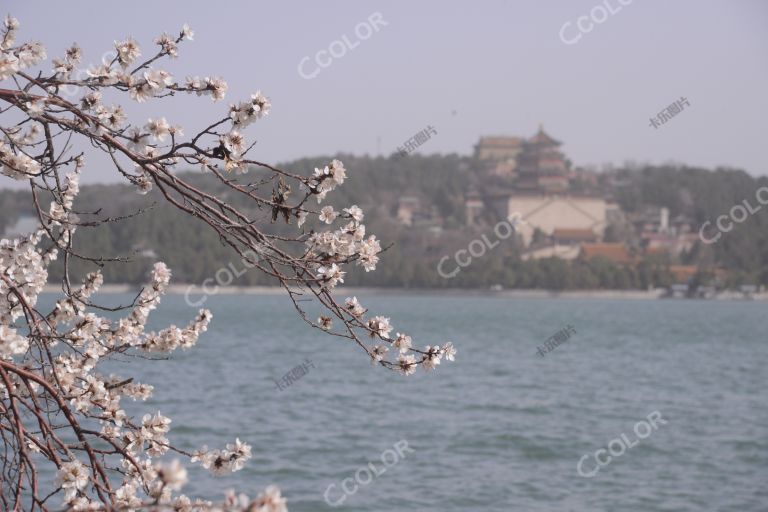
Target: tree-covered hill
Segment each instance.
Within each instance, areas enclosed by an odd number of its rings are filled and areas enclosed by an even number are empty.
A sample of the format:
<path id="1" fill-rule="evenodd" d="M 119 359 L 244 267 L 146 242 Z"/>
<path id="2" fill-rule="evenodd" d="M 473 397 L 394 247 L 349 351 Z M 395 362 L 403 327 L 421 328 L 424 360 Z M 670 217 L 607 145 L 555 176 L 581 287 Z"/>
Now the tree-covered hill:
<path id="1" fill-rule="evenodd" d="M 439 259 L 450 256 L 477 237 L 490 231 L 490 226 L 470 228 L 465 226 L 465 191 L 482 180 L 475 160 L 455 155 L 445 155 L 378 158 L 338 155 L 348 169 L 348 180 L 328 197 L 327 203 L 339 208 L 357 204 L 365 211 L 368 233 L 375 233 L 384 246 L 394 244 L 383 254 L 377 272 L 367 273 L 357 268 L 346 277 L 346 284 L 371 286 L 430 287 L 488 287 L 569 289 L 576 288 L 643 288 L 670 285 L 669 263 L 681 263 L 726 269 L 730 284 L 751 283 L 768 284 L 768 205 L 711 245 L 699 243 L 679 262 L 663 258 L 648 258 L 631 267 L 621 267 L 602 260 L 567 262 L 556 259 L 521 261 L 520 249 L 510 237 L 450 279 L 442 278 L 436 269 Z M 156 190 L 142 197 L 129 185 L 84 185 L 74 206 L 82 213 L 97 210 L 100 217 L 128 217 L 121 221 L 97 227 L 81 227 L 75 238 L 75 249 L 84 256 L 127 259 L 127 261 L 104 264 L 106 282 L 143 283 L 152 261 L 164 260 L 174 271 L 174 283 L 201 283 L 224 267 L 244 268 L 235 253 L 203 225 L 158 198 Z M 715 219 L 746 199 L 755 204 L 756 189 L 768 186 L 768 178 L 757 179 L 741 171 L 663 166 L 617 170 L 600 176 L 600 191 L 614 198 L 627 213 L 637 212 L 650 206 L 669 208 L 672 217 L 684 214 L 697 226 Z M 33 214 L 24 191 L 1 191 L 0 196 L 0 231 L 14 225 L 20 217 Z M 396 220 L 397 203 L 404 197 L 414 197 L 433 214 L 435 221 L 405 227 Z M 228 197 L 220 183 L 208 175 L 191 171 L 187 177 L 207 190 L 245 207 L 250 207 L 242 198 Z M 324 165 L 333 157 L 302 159 L 279 166 L 303 174 L 310 174 L 315 166 Z M 237 279 L 236 285 L 274 284 L 258 272 L 247 272 Z M 251 208 L 251 215 L 269 224 L 270 212 Z M 93 268 L 91 262 L 79 261 L 72 267 L 81 274 Z M 268 228 L 279 232 L 297 229 L 279 221 Z M 239 178 L 244 184 L 255 180 L 258 173 L 249 173 Z"/>

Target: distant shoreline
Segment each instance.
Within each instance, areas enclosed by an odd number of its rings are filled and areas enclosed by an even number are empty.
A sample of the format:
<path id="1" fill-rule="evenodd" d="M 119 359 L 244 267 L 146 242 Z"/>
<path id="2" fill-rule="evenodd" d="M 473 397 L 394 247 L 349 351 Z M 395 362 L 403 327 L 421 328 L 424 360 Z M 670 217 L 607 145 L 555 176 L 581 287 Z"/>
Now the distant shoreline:
<path id="1" fill-rule="evenodd" d="M 576 299 L 654 300 L 667 298 L 667 291 L 663 289 L 649 290 L 576 290 L 555 291 L 536 289 L 514 289 L 502 290 L 451 288 L 446 289 L 430 288 L 347 287 L 339 287 L 334 291 L 334 295 L 401 295 L 405 293 L 412 295 L 433 296 L 437 295 L 540 299 L 549 298 Z M 235 286 L 219 287 L 216 293 L 206 295 L 282 295 L 286 291 L 281 287 L 257 286 L 239 287 Z M 174 295 L 188 295 L 194 300 L 206 294 L 199 285 L 175 284 L 168 287 L 168 293 Z M 723 292 L 708 300 L 751 300 L 768 301 L 768 292 L 753 295 L 752 299 L 746 299 L 740 292 Z M 138 293 L 140 287 L 127 284 L 108 284 L 101 287 L 99 292 L 108 294 L 131 293 Z M 57 285 L 47 284 L 44 289 L 43 293 L 61 293 L 61 288 Z"/>

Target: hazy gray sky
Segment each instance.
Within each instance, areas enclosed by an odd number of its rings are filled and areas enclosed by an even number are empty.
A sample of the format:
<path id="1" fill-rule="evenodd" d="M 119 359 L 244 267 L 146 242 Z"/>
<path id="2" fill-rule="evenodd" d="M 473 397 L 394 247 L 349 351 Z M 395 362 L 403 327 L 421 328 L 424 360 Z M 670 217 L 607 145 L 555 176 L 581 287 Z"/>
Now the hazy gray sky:
<path id="1" fill-rule="evenodd" d="M 439 133 L 418 150 L 423 153 L 448 152 L 469 153 L 480 134 L 532 135 L 541 122 L 549 133 L 564 142 L 564 150 L 577 166 L 629 160 L 658 163 L 670 160 L 712 168 L 721 165 L 743 168 L 753 174 L 768 174 L 765 138 L 768 112 L 768 1 L 635 0 L 624 7 L 619 0 L 604 0 L 615 13 L 571 45 L 561 41 L 561 27 L 571 20 L 563 35 L 569 41 L 579 36 L 576 20 L 601 4 L 598 0 L 461 2 L 457 1 L 151 2 L 38 2 L 14 0 L 3 4 L 22 23 L 19 40 L 38 39 L 46 45 L 50 59 L 75 40 L 85 49 L 85 63 L 96 62 L 115 40 L 133 35 L 149 54 L 152 39 L 162 31 L 176 32 L 185 21 L 195 30 L 195 41 L 181 45 L 180 57 L 169 69 L 176 75 L 222 75 L 231 86 L 225 102 L 213 104 L 209 99 L 157 101 L 132 109 L 141 123 L 150 115 L 165 115 L 170 122 L 183 124 L 188 133 L 225 111 L 229 101 L 243 99 L 259 88 L 273 100 L 272 115 L 252 126 L 247 133 L 258 141 L 258 158 L 274 162 L 341 151 L 359 154 L 388 153 L 430 123 Z M 314 62 L 316 54 L 344 36 L 356 47 L 323 69 Z M 657 130 L 649 126 L 651 117 L 683 95 L 691 105 Z M 365 41 L 355 36 L 355 26 L 377 11 L 386 24 Z M 302 79 L 297 66 L 306 55 L 305 73 L 321 70 L 313 79 Z"/>

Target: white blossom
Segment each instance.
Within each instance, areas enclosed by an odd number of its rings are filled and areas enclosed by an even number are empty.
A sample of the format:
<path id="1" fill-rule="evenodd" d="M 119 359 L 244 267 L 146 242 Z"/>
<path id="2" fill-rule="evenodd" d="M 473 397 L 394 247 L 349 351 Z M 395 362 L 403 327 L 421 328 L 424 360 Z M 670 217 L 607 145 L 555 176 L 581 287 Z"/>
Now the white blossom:
<path id="1" fill-rule="evenodd" d="M 159 141 L 164 141 L 166 137 L 170 134 L 170 127 L 168 123 L 164 117 L 156 119 L 149 119 L 147 123 L 144 128 L 151 135 Z"/>
<path id="2" fill-rule="evenodd" d="M 356 297 L 349 297 L 345 299 L 345 306 L 348 312 L 350 312 L 354 317 L 358 318 L 362 317 L 366 310 L 361 306 Z"/>
<path id="3" fill-rule="evenodd" d="M 406 353 L 411 349 L 412 345 L 412 341 L 411 337 L 400 333 L 396 333 L 396 338 L 393 342 L 394 346 L 399 349 L 400 353 Z"/>
<path id="4" fill-rule="evenodd" d="M 338 217 L 339 213 L 334 210 L 332 206 L 326 206 L 321 209 L 321 211 L 319 215 L 319 219 L 327 224 L 330 224 Z"/>
<path id="5" fill-rule="evenodd" d="M 416 363 L 415 356 L 411 355 L 405 355 L 401 354 L 398 358 L 397 363 L 399 371 L 404 375 L 410 375 L 414 373 L 416 369 L 417 364 Z"/>
<path id="6" fill-rule="evenodd" d="M 37 64 L 46 58 L 46 51 L 43 45 L 38 42 L 31 42 L 29 43 L 25 43 L 16 50 L 19 66 L 23 68 L 29 67 Z"/>
<path id="7" fill-rule="evenodd" d="M 456 350 L 451 342 L 448 342 L 443 345 L 441 349 L 446 360 L 451 361 L 455 361 Z"/>
<path id="8" fill-rule="evenodd" d="M 173 78 L 171 74 L 164 70 L 158 69 L 150 69 L 142 73 L 146 82 L 151 89 L 154 95 L 163 91 L 168 86 L 173 85 Z"/>
<path id="9" fill-rule="evenodd" d="M 66 462 L 62 464 L 57 473 L 56 479 L 56 483 L 65 491 L 66 499 L 70 500 L 75 497 L 77 492 L 83 489 L 88 485 L 89 477 L 89 473 L 86 467 L 75 459 L 74 461 Z"/>
<path id="10" fill-rule="evenodd" d="M 20 69 L 20 64 L 18 59 L 15 55 L 8 53 L 0 53 L 0 80 L 4 80 L 17 73 Z"/>
<path id="11" fill-rule="evenodd" d="M 182 27 L 182 29 L 180 35 L 181 39 L 186 40 L 192 41 L 194 36 L 194 32 L 190 27 L 189 25 L 185 23 Z"/>
<path id="12" fill-rule="evenodd" d="M 343 278 L 346 273 L 343 271 L 335 263 L 328 266 L 320 266 L 317 271 L 318 277 L 323 281 L 324 285 L 330 288 L 334 287 L 339 283 L 343 283 L 344 279 Z"/>
<path id="13" fill-rule="evenodd" d="M 223 146 L 234 155 L 237 156 L 241 155 L 245 148 L 245 139 L 239 131 L 235 130 L 231 130 L 230 132 L 220 137 L 220 141 Z"/>
<path id="14" fill-rule="evenodd" d="M 119 63 L 122 67 L 126 67 L 133 63 L 141 54 L 138 44 L 134 39 L 130 37 L 123 41 L 115 41 L 115 48 L 117 52 L 117 58 Z"/>
<path id="15" fill-rule="evenodd" d="M 424 359 L 422 363 L 423 368 L 428 371 L 433 370 L 436 366 L 440 364 L 442 356 L 442 351 L 440 347 L 436 345 L 434 346 L 428 346 L 424 350 L 425 354 Z"/>
<path id="16" fill-rule="evenodd" d="M 29 346 L 27 338 L 18 334 L 15 329 L 4 325 L 0 325 L 0 357 L 7 359 L 14 355 L 22 354 L 26 352 Z"/>
<path id="17" fill-rule="evenodd" d="M 165 32 L 156 38 L 154 42 L 160 46 L 163 52 L 174 58 L 178 56 L 178 48 L 175 40 Z"/>
<path id="18" fill-rule="evenodd" d="M 393 328 L 390 324 L 390 319 L 382 316 L 376 316 L 369 320 L 367 325 L 370 330 L 371 336 L 377 336 L 381 338 L 387 339 L 389 338 L 389 334 Z"/>
<path id="19" fill-rule="evenodd" d="M 364 214 L 361 208 L 356 205 L 351 206 L 342 210 L 348 215 L 356 222 L 362 222 L 363 218 L 364 218 Z"/>
<path id="20" fill-rule="evenodd" d="M 176 491 L 180 490 L 188 481 L 187 472 L 186 468 L 180 463 L 178 459 L 175 459 L 169 463 L 157 465 L 156 469 L 158 477 L 162 482 L 166 486 L 170 489 Z"/>
<path id="21" fill-rule="evenodd" d="M 332 321 L 331 317 L 325 315 L 321 315 L 318 319 L 317 322 L 320 327 L 324 330 L 329 331 L 332 327 Z"/>
<path id="22" fill-rule="evenodd" d="M 373 362 L 379 362 L 383 360 L 385 356 L 389 349 L 383 345 L 375 345 L 371 351 L 371 355 Z"/>

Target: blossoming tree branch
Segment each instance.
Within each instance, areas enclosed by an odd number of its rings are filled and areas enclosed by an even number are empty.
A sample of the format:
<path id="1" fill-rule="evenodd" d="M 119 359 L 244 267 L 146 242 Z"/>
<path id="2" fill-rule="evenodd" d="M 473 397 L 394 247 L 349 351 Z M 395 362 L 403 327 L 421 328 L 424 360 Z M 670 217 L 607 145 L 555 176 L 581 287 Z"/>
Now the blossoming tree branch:
<path id="1" fill-rule="evenodd" d="M 254 498 L 230 493 L 218 504 L 180 493 L 189 478 L 183 461 L 198 463 L 218 475 L 240 470 L 251 455 L 252 447 L 238 439 L 224 447 L 187 452 L 173 445 L 169 438 L 171 419 L 151 410 L 141 417 L 129 416 L 121 405 L 125 400 L 144 401 L 152 395 L 153 387 L 128 375 L 104 375 L 100 371 L 103 362 L 115 356 L 135 356 L 136 364 L 151 364 L 151 360 L 194 345 L 212 320 L 209 310 L 200 310 L 187 326 L 150 331 L 146 324 L 167 288 L 172 273 L 162 262 L 155 263 L 149 282 L 129 305 L 118 309 L 124 317 L 110 320 L 94 298 L 103 280 L 98 270 L 76 283 L 67 265 L 74 260 L 119 264 L 120 259 L 79 253 L 73 244 L 75 231 L 121 220 L 76 209 L 79 176 L 85 164 L 85 149 L 103 152 L 117 171 L 143 195 L 155 188 L 163 199 L 206 225 L 249 264 L 279 281 L 306 323 L 357 344 L 375 364 L 409 375 L 419 366 L 429 370 L 456 354 L 451 343 L 416 348 L 407 334 L 395 333 L 387 317 L 372 314 L 353 297 L 337 302 L 332 289 L 343 281 L 348 264 L 374 271 L 382 249 L 378 240 L 365 232 L 362 210 L 354 204 L 339 211 L 319 204 L 346 179 L 346 168 L 337 159 L 306 177 L 250 158 L 245 128 L 270 113 L 270 102 L 260 91 L 221 110 L 223 114 L 194 135 L 185 137 L 182 128 L 157 114 L 146 122 L 131 123 L 119 101 L 169 101 L 179 94 L 207 96 L 215 102 L 224 99 L 228 84 L 216 77 L 176 79 L 160 65 L 178 56 L 179 45 L 194 36 L 186 24 L 176 36 L 162 34 L 147 57 L 132 38 L 115 42 L 116 57 L 78 74 L 82 53 L 75 44 L 46 65 L 46 50 L 39 42 L 16 43 L 19 21 L 9 16 L 3 21 L 0 43 L 0 173 L 26 183 L 37 214 L 38 228 L 28 235 L 0 241 L 0 433 L 5 447 L 0 453 L 0 504 L 8 510 L 134 510 L 139 509 L 284 511 L 287 504 L 273 485 Z M 211 175 L 251 208 L 244 209 L 189 183 L 176 172 L 185 166 L 196 166 Z M 63 260 L 62 296 L 48 313 L 38 309 L 38 298 L 48 279 L 48 267 L 56 258 Z M 325 310 L 318 319 L 310 318 L 301 305 L 309 297 Z M 293 236 L 272 233 L 266 227 L 275 221 L 293 226 Z"/>

